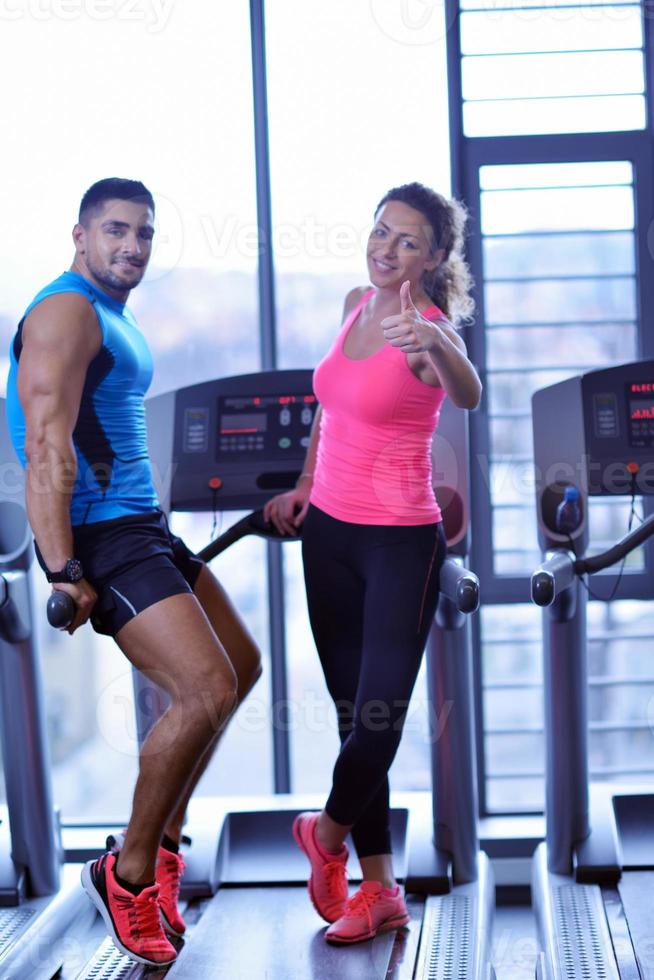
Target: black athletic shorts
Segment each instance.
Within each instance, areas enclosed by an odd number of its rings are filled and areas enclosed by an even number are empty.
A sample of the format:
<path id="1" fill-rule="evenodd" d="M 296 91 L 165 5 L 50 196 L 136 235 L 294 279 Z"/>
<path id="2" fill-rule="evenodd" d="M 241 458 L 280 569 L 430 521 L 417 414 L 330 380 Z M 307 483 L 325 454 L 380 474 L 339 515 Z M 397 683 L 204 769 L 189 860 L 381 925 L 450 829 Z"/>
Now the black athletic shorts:
<path id="1" fill-rule="evenodd" d="M 161 510 L 73 527 L 75 557 L 81 561 L 85 578 L 99 594 L 89 621 L 96 632 L 114 637 L 127 622 L 149 606 L 167 597 L 192 591 L 204 562 L 190 551 L 182 539 L 171 533 L 166 517 Z M 36 552 L 41 568 L 45 568 L 37 546 Z"/>

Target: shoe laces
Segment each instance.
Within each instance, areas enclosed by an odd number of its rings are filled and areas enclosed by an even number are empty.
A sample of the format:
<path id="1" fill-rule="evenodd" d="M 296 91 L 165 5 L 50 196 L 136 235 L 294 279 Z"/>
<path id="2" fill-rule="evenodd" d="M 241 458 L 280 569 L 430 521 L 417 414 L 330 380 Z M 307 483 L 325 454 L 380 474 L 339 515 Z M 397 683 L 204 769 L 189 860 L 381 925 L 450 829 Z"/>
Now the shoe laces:
<path id="1" fill-rule="evenodd" d="M 342 861 L 332 861 L 323 865 L 322 870 L 329 893 L 335 897 L 340 898 L 347 895 L 347 883 L 345 871 L 345 867 Z"/>
<path id="2" fill-rule="evenodd" d="M 180 890 L 182 876 L 186 866 L 184 861 L 181 855 L 171 853 L 159 859 L 156 868 L 161 869 L 159 873 L 159 882 L 167 891 L 176 902 L 178 898 Z"/>
<path id="3" fill-rule="evenodd" d="M 371 924 L 370 908 L 379 900 L 380 894 L 377 893 L 358 890 L 347 903 L 344 913 L 344 917 L 350 918 L 359 916 L 364 914 L 369 924 Z"/>
<path id="4" fill-rule="evenodd" d="M 163 936 L 163 932 L 160 919 L 158 898 L 159 890 L 157 886 L 150 886 L 135 896 L 115 895 L 115 901 L 118 908 L 127 913 L 131 933 L 136 938 L 151 938 Z"/>

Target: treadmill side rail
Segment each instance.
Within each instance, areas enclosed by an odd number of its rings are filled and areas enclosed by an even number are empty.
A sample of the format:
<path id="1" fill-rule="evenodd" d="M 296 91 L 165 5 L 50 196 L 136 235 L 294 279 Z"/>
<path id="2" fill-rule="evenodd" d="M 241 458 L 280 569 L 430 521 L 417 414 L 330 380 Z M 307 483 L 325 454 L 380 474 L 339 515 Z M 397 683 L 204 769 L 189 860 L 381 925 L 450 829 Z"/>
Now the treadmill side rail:
<path id="1" fill-rule="evenodd" d="M 6 924 L 0 914 L 0 929 L 6 942 L 0 954 L 0 977 L 4 980 L 48 980 L 62 967 L 67 949 L 66 933 L 73 928 L 79 928 L 86 924 L 90 927 L 96 916 L 96 911 L 79 882 L 79 871 L 71 869 L 59 892 L 52 898 L 37 898 L 15 908 L 0 910 L 7 918 Z"/>
<path id="2" fill-rule="evenodd" d="M 537 977 L 547 980 L 584 980 L 589 977 L 605 980 L 620 980 L 600 887 L 596 885 L 577 884 L 571 876 L 560 875 L 548 871 L 546 843 L 542 843 L 537 849 L 534 857 L 532 883 L 532 902 L 536 914 L 542 957 L 537 969 Z"/>
<path id="3" fill-rule="evenodd" d="M 495 972 L 490 961 L 494 904 L 494 878 L 488 857 L 481 851 L 478 858 L 478 872 L 476 881 L 454 887 L 450 894 L 427 897 L 414 980 L 446 980 L 450 977 L 464 977 L 468 980 L 494 980 Z"/>

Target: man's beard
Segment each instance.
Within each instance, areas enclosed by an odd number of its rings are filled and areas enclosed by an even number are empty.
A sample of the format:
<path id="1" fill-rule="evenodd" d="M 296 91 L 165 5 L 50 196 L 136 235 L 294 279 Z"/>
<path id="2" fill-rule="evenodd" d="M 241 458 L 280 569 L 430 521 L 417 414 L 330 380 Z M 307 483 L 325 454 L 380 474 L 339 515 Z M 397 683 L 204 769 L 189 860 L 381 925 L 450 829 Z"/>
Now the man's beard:
<path id="1" fill-rule="evenodd" d="M 119 291 L 129 291 L 139 284 L 145 271 L 144 267 L 140 266 L 133 266 L 134 270 L 140 273 L 139 277 L 132 283 L 127 283 L 112 271 L 111 268 L 103 269 L 96 268 L 87 258 L 87 266 L 95 278 L 102 286 Z"/>

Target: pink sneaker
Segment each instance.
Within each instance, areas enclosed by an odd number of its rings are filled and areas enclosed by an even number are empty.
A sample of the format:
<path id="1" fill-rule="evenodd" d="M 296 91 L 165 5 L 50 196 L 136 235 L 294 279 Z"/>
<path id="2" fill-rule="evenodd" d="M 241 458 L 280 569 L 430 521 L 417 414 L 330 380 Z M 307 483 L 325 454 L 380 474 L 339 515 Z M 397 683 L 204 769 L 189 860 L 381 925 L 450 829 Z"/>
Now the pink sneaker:
<path id="1" fill-rule="evenodd" d="M 186 924 L 178 908 L 179 895 L 182 878 L 186 866 L 181 854 L 176 854 L 160 846 L 157 853 L 155 873 L 155 881 L 159 888 L 159 904 L 163 926 L 166 931 L 176 937 L 182 937 L 186 929 Z M 107 849 L 117 854 L 125 842 L 126 828 L 121 833 L 111 834 L 106 841 Z M 186 842 L 190 842 L 190 838 L 182 838 Z"/>
<path id="2" fill-rule="evenodd" d="M 392 891 L 383 887 L 378 881 L 363 881 L 361 887 L 348 901 L 343 915 L 326 930 L 325 937 L 327 941 L 336 944 L 355 943 L 373 938 L 379 933 L 399 928 L 408 924 L 410 920 L 405 903 L 398 886 Z"/>
<path id="3" fill-rule="evenodd" d="M 348 857 L 348 850 L 345 843 L 337 854 L 332 854 L 323 850 L 316 840 L 315 830 L 319 815 L 317 813 L 305 812 L 299 814 L 294 821 L 292 830 L 295 841 L 308 858 L 311 865 L 311 874 L 308 884 L 309 895 L 316 910 L 327 922 L 333 923 L 344 913 L 348 895 L 346 868 Z"/>
<path id="4" fill-rule="evenodd" d="M 157 853 L 155 880 L 160 889 L 159 902 L 164 929 L 178 937 L 182 937 L 186 930 L 186 924 L 178 908 L 179 895 L 182 877 L 186 866 L 181 854 L 176 854 L 160 846 Z"/>
<path id="5" fill-rule="evenodd" d="M 82 885 L 100 913 L 117 948 L 133 960 L 146 966 L 164 967 L 175 961 L 177 952 L 165 935 L 161 922 L 158 898 L 160 888 L 157 884 L 144 888 L 135 896 L 118 884 L 115 877 L 116 853 L 108 852 L 95 861 L 87 861 L 82 870 Z"/>

